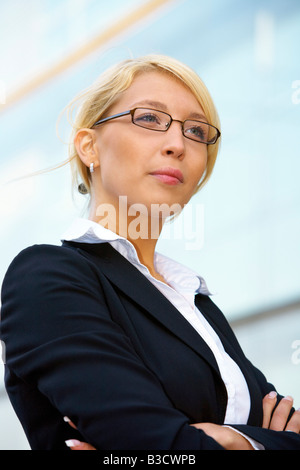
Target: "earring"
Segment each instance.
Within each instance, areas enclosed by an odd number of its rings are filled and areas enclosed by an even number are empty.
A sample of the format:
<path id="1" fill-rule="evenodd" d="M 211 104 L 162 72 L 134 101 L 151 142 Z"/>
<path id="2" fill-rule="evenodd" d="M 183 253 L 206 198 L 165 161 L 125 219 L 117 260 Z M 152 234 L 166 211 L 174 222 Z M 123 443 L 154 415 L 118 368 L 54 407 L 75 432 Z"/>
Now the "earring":
<path id="1" fill-rule="evenodd" d="M 88 191 L 85 185 L 83 184 L 85 183 L 81 183 L 80 185 L 79 183 L 78 190 L 80 194 L 84 194 L 84 195 L 88 193 Z"/>
<path id="2" fill-rule="evenodd" d="M 94 171 L 94 163 L 91 163 L 90 166 L 90 173 L 93 173 Z"/>

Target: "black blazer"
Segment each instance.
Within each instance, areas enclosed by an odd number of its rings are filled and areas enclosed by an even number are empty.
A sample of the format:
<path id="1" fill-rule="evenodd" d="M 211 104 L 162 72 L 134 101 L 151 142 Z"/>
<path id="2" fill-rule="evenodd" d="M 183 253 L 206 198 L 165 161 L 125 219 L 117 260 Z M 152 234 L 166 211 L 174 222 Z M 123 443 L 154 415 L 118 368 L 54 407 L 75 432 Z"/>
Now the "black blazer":
<path id="1" fill-rule="evenodd" d="M 99 244 L 64 243 L 62 247 L 47 245 L 36 245 L 21 252 L 9 267 L 2 288 L 1 334 L 6 347 L 6 367 L 5 378 L 8 395 L 25 431 L 32 449 L 67 449 L 64 440 L 73 437 L 89 442 L 98 449 L 113 450 L 176 450 L 223 449 L 218 443 L 190 424 L 200 422 L 223 424 L 226 409 L 227 395 L 214 357 L 207 345 L 173 305 L 130 263 L 107 243 Z M 262 398 L 274 388 L 265 378 L 245 357 L 226 319 L 209 297 L 200 294 L 195 297 L 197 306 L 216 331 L 227 351 L 240 367 L 247 381 L 251 398 L 251 409 L 248 424 L 235 427 L 263 444 L 266 449 L 300 449 L 300 436 L 290 432 L 276 432 L 260 428 L 262 420 Z M 66 414 L 77 426 L 79 431 L 74 431 L 62 419 Z"/>

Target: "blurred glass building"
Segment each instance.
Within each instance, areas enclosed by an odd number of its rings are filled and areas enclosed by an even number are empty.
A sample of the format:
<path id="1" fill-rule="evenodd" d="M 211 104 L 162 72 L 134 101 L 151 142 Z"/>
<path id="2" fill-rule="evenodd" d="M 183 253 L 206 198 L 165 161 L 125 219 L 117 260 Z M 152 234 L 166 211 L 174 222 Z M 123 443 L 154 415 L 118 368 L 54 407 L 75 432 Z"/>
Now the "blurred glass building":
<path id="1" fill-rule="evenodd" d="M 158 250 L 193 268 L 205 278 L 214 300 L 230 320 L 247 355 L 265 374 L 281 393 L 294 395 L 296 407 L 300 407 L 300 194 L 299 185 L 300 163 L 300 2 L 296 0 L 109 0 L 9 0 L 0 0 L 0 178 L 1 250 L 0 281 L 15 255 L 24 248 L 35 243 L 60 243 L 60 236 L 72 221 L 84 211 L 84 196 L 72 195 L 70 170 L 68 166 L 34 177 L 12 181 L 30 173 L 58 164 L 67 159 L 67 144 L 70 130 L 65 120 L 61 121 L 57 137 L 56 123 L 60 113 L 74 95 L 93 82 L 102 71 L 117 61 L 150 53 L 160 53 L 173 56 L 194 68 L 206 83 L 216 103 L 222 123 L 222 145 L 213 176 L 205 188 L 192 199 L 183 224 L 180 217 L 159 242 Z M 7 398 L 1 377 L 0 386 L 0 449 L 25 449 L 29 446 Z M 2 375 L 5 356 L 3 347 L 0 369 Z"/>

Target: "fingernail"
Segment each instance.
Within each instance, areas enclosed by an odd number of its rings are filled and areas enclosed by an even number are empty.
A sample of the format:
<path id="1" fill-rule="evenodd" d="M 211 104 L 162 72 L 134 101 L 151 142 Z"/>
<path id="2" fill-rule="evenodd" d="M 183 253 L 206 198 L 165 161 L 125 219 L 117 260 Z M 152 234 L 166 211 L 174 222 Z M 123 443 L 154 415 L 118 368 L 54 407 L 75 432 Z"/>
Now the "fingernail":
<path id="1" fill-rule="evenodd" d="M 294 401 L 293 397 L 289 396 L 285 396 L 284 399 L 287 400 L 294 402 L 292 401 Z"/>
<path id="2" fill-rule="evenodd" d="M 268 394 L 269 398 L 276 398 L 277 396 L 277 395 L 276 391 L 272 391 Z"/>
<path id="3" fill-rule="evenodd" d="M 81 442 L 75 439 L 69 439 L 71 440 L 66 440 L 65 443 L 68 447 L 73 447 L 80 446 L 81 444 Z"/>

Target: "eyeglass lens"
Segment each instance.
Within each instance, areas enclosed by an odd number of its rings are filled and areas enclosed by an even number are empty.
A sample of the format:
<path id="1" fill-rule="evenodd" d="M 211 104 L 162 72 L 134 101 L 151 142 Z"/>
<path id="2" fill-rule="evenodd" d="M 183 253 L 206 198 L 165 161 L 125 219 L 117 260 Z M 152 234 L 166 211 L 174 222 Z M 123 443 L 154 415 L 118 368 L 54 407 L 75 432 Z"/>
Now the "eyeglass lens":
<path id="1" fill-rule="evenodd" d="M 133 115 L 133 123 L 141 127 L 156 131 L 166 131 L 169 127 L 173 119 L 168 114 L 161 111 L 145 108 L 135 108 Z M 209 124 L 194 120 L 186 120 L 183 124 L 183 132 L 186 137 L 192 140 L 204 143 L 213 143 L 216 139 L 218 133 L 217 129 L 210 125 Z"/>

